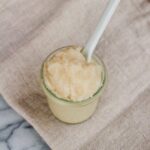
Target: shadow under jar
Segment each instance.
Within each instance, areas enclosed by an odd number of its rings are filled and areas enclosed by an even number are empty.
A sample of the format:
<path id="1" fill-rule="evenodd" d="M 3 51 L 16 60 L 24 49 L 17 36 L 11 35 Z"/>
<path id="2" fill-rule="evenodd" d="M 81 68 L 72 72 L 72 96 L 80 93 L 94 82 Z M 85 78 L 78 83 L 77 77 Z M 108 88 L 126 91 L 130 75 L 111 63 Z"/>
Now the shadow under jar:
<path id="1" fill-rule="evenodd" d="M 86 120 L 95 112 L 98 102 L 106 84 L 107 78 L 107 74 L 105 66 L 102 60 L 98 57 L 94 55 L 93 58 L 102 68 L 101 81 L 102 79 L 102 85 L 93 95 L 93 96 L 87 99 L 80 101 L 73 101 L 65 99 L 59 97 L 55 94 L 46 86 L 44 76 L 44 63 L 57 51 L 61 50 L 63 48 L 59 48 L 50 54 L 44 61 L 42 65 L 41 72 L 41 82 L 42 88 L 47 97 L 49 106 L 51 110 L 55 117 L 62 121 L 66 123 L 78 123 L 82 122 Z"/>

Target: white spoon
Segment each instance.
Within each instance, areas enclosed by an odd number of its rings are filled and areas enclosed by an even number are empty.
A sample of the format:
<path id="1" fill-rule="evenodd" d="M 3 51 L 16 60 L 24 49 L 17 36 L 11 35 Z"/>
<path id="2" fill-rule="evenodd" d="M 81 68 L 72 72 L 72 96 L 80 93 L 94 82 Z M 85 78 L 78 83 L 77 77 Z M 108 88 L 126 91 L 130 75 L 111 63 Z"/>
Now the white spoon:
<path id="1" fill-rule="evenodd" d="M 87 57 L 87 61 L 90 62 L 94 51 L 98 42 L 102 35 L 112 16 L 116 9 L 120 1 L 121 0 L 110 0 L 106 8 L 103 13 L 102 17 L 101 17 L 99 22 L 94 32 L 87 43 L 83 52 L 86 57 Z"/>

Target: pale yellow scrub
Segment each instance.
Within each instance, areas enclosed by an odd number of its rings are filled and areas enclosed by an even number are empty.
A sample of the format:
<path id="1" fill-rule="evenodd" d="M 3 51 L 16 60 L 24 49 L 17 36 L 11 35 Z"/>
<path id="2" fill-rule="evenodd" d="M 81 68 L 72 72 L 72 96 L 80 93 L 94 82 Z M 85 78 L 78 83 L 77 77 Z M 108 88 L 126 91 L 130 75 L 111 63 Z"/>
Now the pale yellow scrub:
<path id="1" fill-rule="evenodd" d="M 44 91 L 48 99 L 48 103 L 52 113 L 60 120 L 67 123 L 78 123 L 88 119 L 92 115 L 96 109 L 100 96 L 104 88 L 105 83 L 106 79 L 106 72 L 105 67 L 101 60 L 97 57 L 93 55 L 93 59 L 89 64 L 81 52 L 82 48 L 75 46 L 66 46 L 68 47 L 61 48 L 50 54 L 44 62 L 42 66 L 41 73 L 41 84 Z"/>
<path id="2" fill-rule="evenodd" d="M 71 101 L 82 101 L 87 99 L 93 96 L 102 85 L 102 78 L 101 80 L 102 69 L 101 65 L 92 60 L 89 64 L 81 52 L 81 48 L 73 46 L 74 47 L 67 47 L 63 48 L 59 51 L 57 51 L 53 54 L 45 61 L 44 66 L 44 71 L 43 69 L 45 83 L 48 89 L 58 97 L 61 98 Z"/>

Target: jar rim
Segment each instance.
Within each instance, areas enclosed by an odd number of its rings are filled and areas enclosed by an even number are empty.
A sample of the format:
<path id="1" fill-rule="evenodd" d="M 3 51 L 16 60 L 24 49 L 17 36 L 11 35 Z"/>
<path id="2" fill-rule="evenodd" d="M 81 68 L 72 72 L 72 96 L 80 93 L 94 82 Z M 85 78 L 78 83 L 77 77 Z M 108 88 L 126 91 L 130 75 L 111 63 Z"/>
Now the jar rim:
<path id="1" fill-rule="evenodd" d="M 100 86 L 96 92 L 90 97 L 84 100 L 79 101 L 75 101 L 62 98 L 59 97 L 50 90 L 46 85 L 44 79 L 43 71 L 44 69 L 44 64 L 50 56 L 56 52 L 57 51 L 66 47 L 72 47 L 75 45 L 68 45 L 70 46 L 65 46 L 57 49 L 50 53 L 45 59 L 42 64 L 42 66 L 40 72 L 40 77 L 42 86 L 48 93 L 49 94 L 56 98 L 59 102 L 60 101 L 70 104 L 82 104 L 80 103 L 84 104 L 92 102 L 94 97 L 100 94 L 101 92 L 104 88 L 106 84 L 107 76 L 107 72 L 104 62 L 103 63 L 102 59 L 99 58 L 99 56 L 94 55 L 94 59 L 99 63 L 102 65 L 103 71 L 103 77 L 102 86 Z"/>

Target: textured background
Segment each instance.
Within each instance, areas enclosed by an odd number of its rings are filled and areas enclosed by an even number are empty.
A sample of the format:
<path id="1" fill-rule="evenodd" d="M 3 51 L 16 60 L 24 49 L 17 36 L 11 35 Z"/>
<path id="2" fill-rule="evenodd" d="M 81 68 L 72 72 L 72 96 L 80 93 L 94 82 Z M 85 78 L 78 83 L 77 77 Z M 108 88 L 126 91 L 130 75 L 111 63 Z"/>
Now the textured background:
<path id="1" fill-rule="evenodd" d="M 109 83 L 106 91 L 102 97 L 96 112 L 91 119 L 81 124 L 75 125 L 67 125 L 58 121 L 50 112 L 47 105 L 46 99 L 39 85 L 39 74 L 40 66 L 45 57 L 54 49 L 70 44 L 84 45 L 90 35 L 95 27 L 102 12 L 106 4 L 106 0 L 69 0 L 34 0 L 30 1 L 22 0 L 1 0 L 0 7 L 0 92 L 9 104 L 12 107 L 34 126 L 34 127 L 49 145 L 55 149 L 93 149 L 91 150 L 108 149 L 116 150 L 123 149 L 127 150 L 132 149 L 150 150 L 150 89 L 150 85 L 150 5 L 149 0 L 126 0 L 122 1 L 101 41 L 97 47 L 96 53 L 103 59 L 107 67 L 109 78 Z"/>

